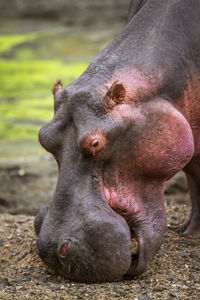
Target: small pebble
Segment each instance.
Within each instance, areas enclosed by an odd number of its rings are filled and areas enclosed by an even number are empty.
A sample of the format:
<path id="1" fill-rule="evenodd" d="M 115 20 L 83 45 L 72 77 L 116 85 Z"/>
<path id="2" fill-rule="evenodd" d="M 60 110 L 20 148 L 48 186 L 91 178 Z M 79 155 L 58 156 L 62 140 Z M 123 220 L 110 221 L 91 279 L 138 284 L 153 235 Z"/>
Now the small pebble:
<path id="1" fill-rule="evenodd" d="M 192 280 L 196 280 L 197 278 L 196 274 L 192 273 L 189 274 L 189 279 Z"/>
<path id="2" fill-rule="evenodd" d="M 20 253 L 17 249 L 14 249 L 13 252 L 16 256 L 17 255 Z"/>
<path id="3" fill-rule="evenodd" d="M 187 256 L 186 252 L 183 250 L 182 249 L 179 253 L 182 258 L 186 258 Z"/>
<path id="4" fill-rule="evenodd" d="M 23 289 L 23 286 L 16 286 L 16 289 L 17 291 Z"/>
<path id="5" fill-rule="evenodd" d="M 181 287 L 185 290 L 187 290 L 189 287 L 185 285 L 184 285 Z"/>
<path id="6" fill-rule="evenodd" d="M 5 240 L 4 239 L 0 239 L 0 247 L 3 243 L 4 245 Z"/>

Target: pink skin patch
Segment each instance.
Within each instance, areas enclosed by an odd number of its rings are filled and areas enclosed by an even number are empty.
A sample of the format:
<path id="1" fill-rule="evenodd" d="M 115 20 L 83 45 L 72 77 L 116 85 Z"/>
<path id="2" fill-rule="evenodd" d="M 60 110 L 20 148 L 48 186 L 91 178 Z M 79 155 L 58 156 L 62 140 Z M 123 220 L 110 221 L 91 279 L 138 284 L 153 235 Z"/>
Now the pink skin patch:
<path id="1" fill-rule="evenodd" d="M 136 103 L 142 99 L 147 98 L 152 96 L 161 84 L 162 82 L 162 76 L 161 76 L 158 71 L 155 75 L 154 73 L 150 74 L 145 74 L 138 69 L 132 66 L 129 66 L 129 67 L 122 71 L 117 75 L 104 85 L 104 87 L 102 91 L 98 91 L 105 96 L 110 89 L 111 93 L 110 97 L 112 97 L 112 93 L 113 87 L 115 84 L 119 85 L 123 85 L 125 91 L 124 96 L 124 102 L 127 103 L 135 102 Z"/>
<path id="2" fill-rule="evenodd" d="M 105 198 L 112 209 L 124 217 L 128 223 L 138 219 L 145 220 L 146 211 L 149 209 L 144 206 L 145 199 L 150 193 L 147 189 L 153 189 L 162 187 L 165 180 L 169 179 L 186 165 L 192 157 L 194 152 L 194 144 L 193 137 L 190 126 L 187 121 L 180 112 L 175 109 L 169 102 L 161 98 L 158 98 L 145 103 L 141 103 L 139 107 L 130 107 L 130 109 L 124 109 L 128 104 L 117 105 L 109 114 L 120 119 L 129 118 L 132 120 L 132 131 L 129 127 L 130 138 L 127 152 L 122 155 L 119 147 L 117 157 L 115 160 L 115 165 L 113 170 L 105 170 L 103 177 Z M 123 143 L 128 143 L 121 136 L 122 140 L 118 143 L 123 147 Z"/>
<path id="3" fill-rule="evenodd" d="M 145 210 L 143 208 L 143 204 L 140 197 L 139 193 L 139 189 L 140 184 L 133 179 L 132 176 L 131 167 L 129 163 L 123 160 L 121 166 L 121 163 L 118 164 L 112 174 L 108 174 L 111 170 L 104 170 L 112 180 L 113 183 L 109 183 L 105 178 L 103 173 L 103 185 L 104 193 L 106 200 L 108 204 L 115 212 L 119 214 L 125 218 L 128 224 L 131 224 L 136 218 L 136 216 L 143 219 L 144 216 L 140 214 L 145 214 Z M 130 182 L 131 177 L 134 182 Z M 123 172 L 122 170 L 123 167 Z"/>
<path id="4" fill-rule="evenodd" d="M 67 241 L 62 247 L 61 250 L 61 254 L 64 258 L 65 255 L 66 257 L 67 251 L 69 244 Z"/>
<path id="5" fill-rule="evenodd" d="M 193 133 L 195 146 L 195 152 L 194 156 L 198 155 L 200 152 L 200 117 L 199 113 L 200 109 L 200 103 L 199 99 L 200 91 L 200 85 L 199 76 L 196 77 L 196 78 L 189 82 L 182 98 L 177 100 L 175 106 L 185 117 L 188 121 L 191 127 Z"/>

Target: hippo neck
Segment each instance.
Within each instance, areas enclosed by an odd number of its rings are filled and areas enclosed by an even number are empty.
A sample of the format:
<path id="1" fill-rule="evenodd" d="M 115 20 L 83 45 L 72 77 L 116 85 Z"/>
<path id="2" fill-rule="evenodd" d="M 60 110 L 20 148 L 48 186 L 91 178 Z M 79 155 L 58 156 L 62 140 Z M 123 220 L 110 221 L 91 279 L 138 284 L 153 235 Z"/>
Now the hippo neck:
<path id="1" fill-rule="evenodd" d="M 133 79 L 133 83 L 137 80 L 139 72 L 141 80 L 134 89 L 138 90 L 143 87 L 144 81 L 152 82 L 152 78 L 156 83 L 156 90 L 153 84 L 154 94 L 166 94 L 171 101 L 175 101 L 181 97 L 188 84 L 188 78 L 192 78 L 195 72 L 198 73 L 200 68 L 200 64 L 190 52 L 188 48 L 191 40 L 198 40 L 191 36 L 185 36 L 187 21 L 185 18 L 191 18 L 190 13 L 185 16 L 184 7 L 184 3 L 182 4 L 183 8 L 179 15 L 175 17 L 176 9 L 179 4 L 178 1 L 160 0 L 147 1 L 140 11 L 133 17 L 119 36 L 110 43 L 96 59 L 92 62 L 88 68 L 72 86 L 82 86 L 86 89 L 97 91 L 101 90 L 103 86 L 107 86 L 112 81 L 118 80 L 122 73 L 129 72 L 133 73 L 129 80 Z M 194 22 L 198 22 L 199 15 L 193 11 Z M 195 44 L 193 48 L 195 50 L 199 45 Z M 194 66 L 191 71 L 191 64 Z"/>

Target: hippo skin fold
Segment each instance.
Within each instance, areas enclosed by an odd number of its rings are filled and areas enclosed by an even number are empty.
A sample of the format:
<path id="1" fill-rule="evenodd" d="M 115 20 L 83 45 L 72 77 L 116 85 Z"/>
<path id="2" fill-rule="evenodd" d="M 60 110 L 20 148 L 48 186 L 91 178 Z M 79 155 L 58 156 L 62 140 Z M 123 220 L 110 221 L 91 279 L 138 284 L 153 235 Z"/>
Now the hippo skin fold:
<path id="1" fill-rule="evenodd" d="M 64 89 L 60 80 L 56 84 L 53 91 L 55 102 L 55 113 L 53 119 L 40 130 L 39 139 L 42 146 L 56 158 L 59 172 L 56 189 L 52 201 L 42 208 L 35 220 L 35 231 L 38 236 L 35 246 L 37 253 L 46 264 L 69 279 L 85 282 L 102 282 L 115 280 L 123 276 L 130 277 L 143 273 L 148 267 L 161 245 L 166 227 L 166 217 L 164 203 L 164 183 L 182 169 L 187 176 L 192 206 L 190 219 L 181 227 L 183 232 L 194 237 L 200 237 L 200 73 L 200 0 L 133 0 L 130 5 L 128 24 L 124 29 L 101 53 L 78 79 Z M 132 250 L 133 241 L 137 241 L 137 251 Z"/>

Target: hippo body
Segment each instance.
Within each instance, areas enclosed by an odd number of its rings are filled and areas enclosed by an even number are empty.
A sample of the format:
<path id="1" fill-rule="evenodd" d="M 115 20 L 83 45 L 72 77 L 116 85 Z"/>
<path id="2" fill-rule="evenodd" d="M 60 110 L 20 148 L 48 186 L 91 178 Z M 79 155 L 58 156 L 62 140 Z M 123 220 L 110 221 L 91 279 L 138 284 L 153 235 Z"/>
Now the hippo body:
<path id="1" fill-rule="evenodd" d="M 55 112 L 53 120 L 42 128 L 39 135 L 40 144 L 54 156 L 58 164 L 59 172 L 57 186 L 53 199 L 40 212 L 35 220 L 35 230 L 38 236 L 35 248 L 45 263 L 70 279 L 88 282 L 97 282 L 114 280 L 124 275 L 133 276 L 144 272 L 160 247 L 166 227 L 166 218 L 163 198 L 165 181 L 181 170 L 186 173 L 191 195 L 192 210 L 190 219 L 184 224 L 182 229 L 185 233 L 196 237 L 200 237 L 200 191 L 199 187 L 200 173 L 200 8 L 200 0 L 133 0 L 130 5 L 128 25 L 103 51 L 77 80 L 64 89 L 60 81 L 54 86 Z M 136 239 L 138 244 L 138 252 L 133 254 L 131 240 Z"/>

